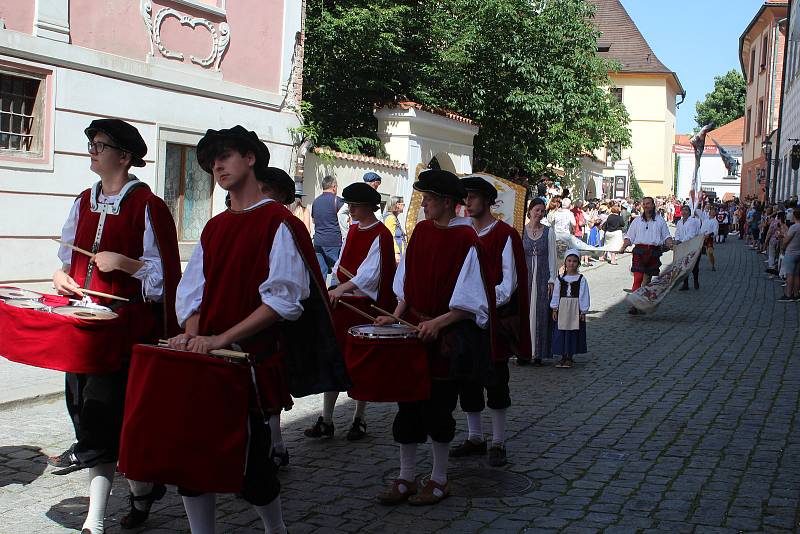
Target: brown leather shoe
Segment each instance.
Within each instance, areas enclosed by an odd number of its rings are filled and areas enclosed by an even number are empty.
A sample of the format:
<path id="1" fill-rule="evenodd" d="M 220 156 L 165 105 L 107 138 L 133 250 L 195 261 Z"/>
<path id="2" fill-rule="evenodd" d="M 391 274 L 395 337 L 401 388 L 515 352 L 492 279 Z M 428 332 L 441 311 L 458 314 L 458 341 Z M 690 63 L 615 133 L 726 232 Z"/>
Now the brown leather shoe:
<path id="1" fill-rule="evenodd" d="M 405 501 L 411 496 L 417 494 L 417 483 L 414 481 L 409 481 L 401 479 L 395 479 L 389 489 L 380 493 L 376 497 L 379 503 L 389 505 L 395 505 L 400 504 Z M 400 485 L 405 485 L 406 489 L 405 493 L 400 491 Z"/>
<path id="2" fill-rule="evenodd" d="M 453 458 L 457 458 L 469 456 L 474 456 L 485 455 L 487 452 L 487 447 L 485 439 L 479 442 L 473 441 L 467 438 L 463 443 L 450 449 L 449 452 L 449 456 Z"/>
<path id="3" fill-rule="evenodd" d="M 449 483 L 441 485 L 430 479 L 419 494 L 408 498 L 408 503 L 413 506 L 435 505 L 449 496 Z M 433 492 L 438 489 L 441 493 L 441 495 L 437 495 Z"/>

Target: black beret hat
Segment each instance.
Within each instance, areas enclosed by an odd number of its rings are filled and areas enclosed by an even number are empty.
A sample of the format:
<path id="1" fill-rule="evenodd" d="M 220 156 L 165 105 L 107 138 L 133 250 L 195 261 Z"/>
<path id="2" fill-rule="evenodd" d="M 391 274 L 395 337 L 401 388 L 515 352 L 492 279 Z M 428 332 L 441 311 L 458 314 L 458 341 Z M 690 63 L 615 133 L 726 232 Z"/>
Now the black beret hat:
<path id="1" fill-rule="evenodd" d="M 239 124 L 229 129 L 213 130 L 209 129 L 197 145 L 197 160 L 201 167 L 210 174 L 214 159 L 221 153 L 225 146 L 226 141 L 238 147 L 254 153 L 256 157 L 255 171 L 257 176 L 265 171 L 269 164 L 270 154 L 266 145 L 260 140 L 255 132 L 247 130 Z"/>
<path id="2" fill-rule="evenodd" d="M 85 133 L 89 141 L 93 141 L 95 136 L 99 132 L 106 133 L 120 148 L 132 154 L 132 166 L 139 167 L 144 167 L 145 163 L 143 159 L 147 152 L 147 146 L 140 133 L 135 127 L 128 123 L 119 119 L 96 119 L 91 122 L 89 126 L 85 129 Z"/>
<path id="3" fill-rule="evenodd" d="M 379 206 L 381 199 L 381 195 L 372 187 L 366 183 L 362 182 L 360 183 L 354 183 L 344 188 L 341 195 L 346 203 L 358 205 Z"/>
<path id="4" fill-rule="evenodd" d="M 276 167 L 267 167 L 263 172 L 257 173 L 257 179 L 261 182 L 267 184 L 277 192 L 280 197 L 275 199 L 284 204 L 289 204 L 293 202 L 295 197 L 295 182 L 284 170 Z"/>
<path id="5" fill-rule="evenodd" d="M 414 190 L 430 193 L 440 196 L 449 197 L 462 201 L 466 195 L 466 191 L 456 175 L 448 171 L 443 170 L 429 169 L 420 173 L 419 178 L 413 185 Z"/>
<path id="6" fill-rule="evenodd" d="M 484 196 L 490 203 L 494 203 L 496 201 L 498 194 L 497 189 L 489 182 L 483 178 L 476 176 L 469 176 L 461 179 L 461 183 L 467 192 L 475 192 Z"/>

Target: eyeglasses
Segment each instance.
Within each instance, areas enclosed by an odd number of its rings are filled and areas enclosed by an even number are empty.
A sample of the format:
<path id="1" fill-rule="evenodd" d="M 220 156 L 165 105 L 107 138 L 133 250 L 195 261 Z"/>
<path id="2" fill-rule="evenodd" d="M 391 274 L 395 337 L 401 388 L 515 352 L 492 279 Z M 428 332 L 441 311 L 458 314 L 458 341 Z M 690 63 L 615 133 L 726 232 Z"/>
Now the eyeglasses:
<path id="1" fill-rule="evenodd" d="M 128 152 L 128 151 L 120 147 L 112 145 L 102 142 L 94 142 L 90 141 L 87 145 L 88 153 L 95 153 L 99 154 L 103 152 L 105 148 L 111 148 L 119 150 L 123 152 Z"/>

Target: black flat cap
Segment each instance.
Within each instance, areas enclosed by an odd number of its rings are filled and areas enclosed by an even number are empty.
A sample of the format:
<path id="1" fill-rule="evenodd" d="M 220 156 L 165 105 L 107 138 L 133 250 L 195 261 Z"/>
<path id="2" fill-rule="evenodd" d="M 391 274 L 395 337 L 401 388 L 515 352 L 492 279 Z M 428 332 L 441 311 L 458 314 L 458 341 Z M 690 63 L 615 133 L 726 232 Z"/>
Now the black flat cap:
<path id="1" fill-rule="evenodd" d="M 295 182 L 284 170 L 276 167 L 267 167 L 264 171 L 256 174 L 258 180 L 266 184 L 278 193 L 278 198 L 274 199 L 284 204 L 289 204 L 293 202 L 295 197 Z"/>
<path id="2" fill-rule="evenodd" d="M 461 202 L 466 195 L 465 189 L 456 175 L 448 171 L 443 170 L 429 169 L 420 173 L 419 178 L 413 185 L 414 190 L 430 193 L 440 196 L 449 197 L 456 199 Z"/>
<path id="3" fill-rule="evenodd" d="M 137 167 L 144 167 L 145 163 L 143 159 L 147 152 L 147 146 L 140 133 L 135 127 L 128 123 L 119 119 L 96 119 L 91 122 L 89 126 L 85 129 L 85 133 L 89 141 L 93 141 L 96 134 L 101 132 L 109 136 L 118 147 L 132 154 L 132 166 Z"/>
<path id="4" fill-rule="evenodd" d="M 485 197 L 490 203 L 494 203 L 496 201 L 498 194 L 497 189 L 490 182 L 483 178 L 478 176 L 468 176 L 460 180 L 464 188 L 468 192 L 475 192 Z"/>
<path id="5" fill-rule="evenodd" d="M 247 130 L 239 124 L 229 129 L 213 130 L 209 129 L 197 145 L 197 160 L 201 167 L 210 174 L 214 159 L 223 151 L 227 144 L 232 144 L 237 147 L 253 152 L 256 157 L 255 169 L 257 176 L 269 166 L 270 154 L 268 149 L 255 132 Z"/>
<path id="6" fill-rule="evenodd" d="M 342 192 L 342 196 L 345 202 L 349 204 L 374 206 L 376 207 L 380 204 L 381 196 L 376 190 L 365 182 L 354 183 L 344 188 Z"/>

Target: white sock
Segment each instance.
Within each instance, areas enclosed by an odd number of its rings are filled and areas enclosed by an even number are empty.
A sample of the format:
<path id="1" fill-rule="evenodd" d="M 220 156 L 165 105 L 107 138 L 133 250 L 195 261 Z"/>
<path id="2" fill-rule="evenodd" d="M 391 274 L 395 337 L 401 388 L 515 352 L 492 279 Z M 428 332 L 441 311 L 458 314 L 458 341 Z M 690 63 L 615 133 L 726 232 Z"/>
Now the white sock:
<path id="1" fill-rule="evenodd" d="M 81 529 L 88 529 L 94 534 L 103 534 L 104 530 L 104 517 L 113 481 L 115 468 L 115 463 L 103 463 L 89 469 L 89 508 L 86 519 Z"/>
<path id="2" fill-rule="evenodd" d="M 282 453 L 286 451 L 285 446 L 282 438 L 280 414 L 278 414 L 269 416 L 269 424 L 271 435 L 272 446 L 277 452 Z"/>
<path id="3" fill-rule="evenodd" d="M 265 534 L 285 534 L 287 531 L 286 526 L 283 520 L 280 494 L 274 500 L 266 505 L 254 507 L 264 524 L 265 530 Z"/>
<path id="4" fill-rule="evenodd" d="M 505 439 L 506 417 L 507 409 L 490 409 L 493 436 L 492 441 L 492 446 L 500 446 L 504 444 Z"/>
<path id="5" fill-rule="evenodd" d="M 153 483 L 128 480 L 129 487 L 131 492 L 134 497 L 137 497 L 150 494 L 152 492 L 154 485 Z M 146 501 L 140 501 L 134 500 L 133 505 L 137 510 L 144 511 L 147 505 Z"/>
<path id="6" fill-rule="evenodd" d="M 400 473 L 399 478 L 410 482 L 412 482 L 416 479 L 416 462 L 417 444 L 414 443 L 410 444 L 400 444 Z M 405 491 L 404 487 L 399 490 Z"/>
<path id="7" fill-rule="evenodd" d="M 466 412 L 468 427 L 468 440 L 479 443 L 483 441 L 483 433 L 481 416 L 481 412 Z"/>
<path id="8" fill-rule="evenodd" d="M 215 515 L 216 493 L 207 493 L 194 497 L 183 496 L 182 498 L 192 534 L 215 534 Z"/>
<path id="9" fill-rule="evenodd" d="M 356 401 L 356 407 L 354 415 L 354 418 L 359 418 L 363 420 L 366 407 L 367 403 L 366 401 Z"/>
<path id="10" fill-rule="evenodd" d="M 447 482 L 447 474 L 450 442 L 442 442 L 432 441 L 433 461 L 433 468 L 431 476 L 431 480 L 442 485 Z"/>
<path id="11" fill-rule="evenodd" d="M 325 392 L 323 395 L 323 421 L 328 424 L 332 423 L 333 412 L 339 393 L 337 392 Z"/>

